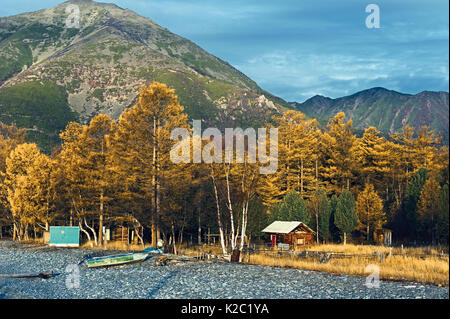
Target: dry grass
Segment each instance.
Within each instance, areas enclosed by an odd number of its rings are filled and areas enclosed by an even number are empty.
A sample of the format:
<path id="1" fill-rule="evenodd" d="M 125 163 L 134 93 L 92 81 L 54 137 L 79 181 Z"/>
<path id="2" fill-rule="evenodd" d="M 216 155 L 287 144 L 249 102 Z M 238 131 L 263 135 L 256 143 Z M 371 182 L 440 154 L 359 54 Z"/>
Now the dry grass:
<path id="1" fill-rule="evenodd" d="M 150 247 L 150 245 L 130 244 L 118 241 L 107 241 L 104 246 L 92 246 L 87 242 L 80 246 L 80 248 L 85 249 L 90 249 L 107 250 L 128 251 L 136 251 L 141 250 L 145 248 Z"/>
<path id="2" fill-rule="evenodd" d="M 402 253 L 401 248 L 392 248 L 380 246 L 326 244 L 328 245 L 314 245 L 306 248 L 304 250 L 343 253 L 354 256 L 343 258 L 333 257 L 329 262 L 320 264 L 320 258 L 301 258 L 284 254 L 279 256 L 273 251 L 263 252 L 244 256 L 244 262 L 251 264 L 326 272 L 336 274 L 344 274 L 365 277 L 372 273 L 373 270 L 366 272 L 366 267 L 371 264 L 377 265 L 380 271 L 379 275 L 380 279 L 398 281 L 412 281 L 427 284 L 433 284 L 443 286 L 449 286 L 449 258 L 432 256 L 446 251 L 445 248 L 422 247 L 412 248 L 404 248 Z M 203 251 L 207 251 L 212 250 L 212 254 L 221 254 L 221 247 L 202 247 Z M 198 249 L 184 249 L 180 251 L 183 254 L 194 256 L 198 254 Z M 386 256 L 382 262 L 376 255 L 377 250 L 381 252 Z M 392 255 L 388 255 L 391 251 Z"/>
<path id="3" fill-rule="evenodd" d="M 315 258 L 301 258 L 293 256 L 278 256 L 271 254 L 260 253 L 251 255 L 247 263 L 253 264 L 293 268 L 326 272 L 338 274 L 343 274 L 361 276 L 365 277 L 373 272 L 366 271 L 366 267 L 370 264 L 374 264 L 378 266 L 380 271 L 379 274 L 380 279 L 391 280 L 410 281 L 445 286 L 449 286 L 449 258 L 433 256 L 448 251 L 448 248 L 436 247 L 399 248 L 393 248 L 380 246 L 360 245 L 347 245 L 327 244 L 325 245 L 316 245 L 308 247 L 304 250 L 343 253 L 351 256 L 344 258 L 334 257 L 326 263 L 321 264 L 319 259 Z M 376 255 L 377 251 L 383 253 L 385 256 L 384 260 L 380 260 Z"/>
<path id="4" fill-rule="evenodd" d="M 378 251 L 384 254 L 389 254 L 390 252 L 395 255 L 399 254 L 410 255 L 436 255 L 444 253 L 448 253 L 448 247 L 436 247 L 432 246 L 416 247 L 406 247 L 402 249 L 401 247 L 392 247 L 392 250 L 390 247 L 373 245 L 361 245 L 349 244 L 345 245 L 339 244 L 325 244 L 321 245 L 313 245 L 301 250 L 316 251 L 333 252 L 349 254 L 353 255 L 354 254 L 360 255 L 367 254 L 374 254 Z"/>

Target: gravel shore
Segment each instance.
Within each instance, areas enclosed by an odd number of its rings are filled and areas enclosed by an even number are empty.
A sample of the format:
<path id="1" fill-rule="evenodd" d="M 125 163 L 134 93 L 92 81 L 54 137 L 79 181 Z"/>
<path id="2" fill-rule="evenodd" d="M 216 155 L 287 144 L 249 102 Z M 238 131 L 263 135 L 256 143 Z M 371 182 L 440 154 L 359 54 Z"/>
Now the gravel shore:
<path id="1" fill-rule="evenodd" d="M 215 298 L 225 299 L 244 298 L 267 298 L 302 299 L 306 298 L 325 299 L 333 298 L 370 299 L 382 298 L 387 299 L 420 299 L 424 298 L 441 299 L 449 299 L 449 288 L 408 282 L 393 282 L 381 281 L 379 288 L 369 288 L 365 286 L 365 278 L 291 269 L 224 263 L 198 262 L 187 262 L 155 267 L 154 256 L 141 263 L 113 267 L 93 269 L 79 268 L 79 288 L 73 279 L 74 269 L 66 266 L 76 264 L 86 255 L 98 256 L 114 253 L 105 251 L 58 248 L 27 248 L 8 241 L 0 241 L 0 274 L 52 272 L 60 274 L 50 279 L 0 278 L 0 299 L 19 298 L 67 299 L 72 298 L 101 298 L 188 299 Z"/>

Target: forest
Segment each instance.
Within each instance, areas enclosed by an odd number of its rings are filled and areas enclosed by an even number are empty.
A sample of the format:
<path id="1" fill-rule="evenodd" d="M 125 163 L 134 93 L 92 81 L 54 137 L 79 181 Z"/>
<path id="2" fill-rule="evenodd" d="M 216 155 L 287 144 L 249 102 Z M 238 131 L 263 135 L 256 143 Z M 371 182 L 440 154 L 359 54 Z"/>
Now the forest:
<path id="1" fill-rule="evenodd" d="M 0 234 L 21 241 L 39 237 L 53 225 L 68 225 L 79 226 L 84 239 L 92 245 L 104 245 L 103 227 L 112 223 L 123 223 L 148 230 L 139 240 L 142 244 L 146 241 L 155 246 L 159 238 L 175 251 L 185 241 L 202 242 L 207 232 L 218 234 L 223 253 L 244 247 L 244 238 L 253 241 L 265 240 L 261 230 L 275 220 L 302 221 L 314 230 L 316 243 L 372 243 L 375 229 L 386 228 L 392 230 L 394 243 L 448 245 L 449 238 L 448 147 L 442 143 L 442 138 L 427 127 L 407 127 L 401 132 L 384 137 L 375 127 L 369 127 L 358 137 L 352 127 L 352 120 L 338 112 L 325 126 L 297 111 L 289 110 L 274 118 L 267 127 L 278 127 L 278 169 L 275 174 L 259 174 L 260 163 L 172 163 L 169 154 L 175 143 L 170 137 L 173 128 L 192 129 L 174 90 L 161 83 L 155 82 L 141 88 L 135 105 L 125 110 L 117 121 L 104 114 L 95 115 L 86 125 L 71 121 L 60 135 L 61 145 L 54 148 L 50 154 L 43 153 L 36 144 L 26 142 L 26 130 L 12 125 L 0 124 Z"/>

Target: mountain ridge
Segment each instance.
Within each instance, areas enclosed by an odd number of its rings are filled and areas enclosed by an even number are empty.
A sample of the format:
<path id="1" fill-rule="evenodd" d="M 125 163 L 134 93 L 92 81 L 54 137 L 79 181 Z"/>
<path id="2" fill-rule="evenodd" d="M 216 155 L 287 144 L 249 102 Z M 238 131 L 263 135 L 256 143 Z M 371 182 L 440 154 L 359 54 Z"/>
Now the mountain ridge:
<path id="1" fill-rule="evenodd" d="M 391 134 L 400 131 L 407 125 L 414 126 L 416 129 L 425 125 L 442 134 L 444 142 L 448 145 L 449 137 L 449 93 L 444 91 L 431 91 L 425 90 L 416 94 L 409 94 L 400 92 L 382 87 L 373 87 L 345 96 L 337 98 L 331 98 L 319 95 L 314 96 L 301 103 L 293 102 L 288 102 L 293 108 L 304 113 L 309 117 L 313 117 L 325 122 L 339 112 L 344 112 L 348 118 L 353 119 L 353 124 L 356 129 L 364 129 L 370 126 L 375 126 L 379 130 L 385 134 Z"/>

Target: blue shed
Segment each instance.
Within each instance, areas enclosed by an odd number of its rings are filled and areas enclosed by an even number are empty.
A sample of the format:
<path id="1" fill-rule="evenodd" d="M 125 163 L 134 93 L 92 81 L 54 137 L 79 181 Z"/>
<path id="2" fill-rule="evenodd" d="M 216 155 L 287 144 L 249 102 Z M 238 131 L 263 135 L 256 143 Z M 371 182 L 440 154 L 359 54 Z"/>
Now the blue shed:
<path id="1" fill-rule="evenodd" d="M 50 226 L 50 239 L 49 244 L 50 246 L 65 247 L 79 247 L 79 242 L 80 232 L 79 227 L 65 226 Z"/>

